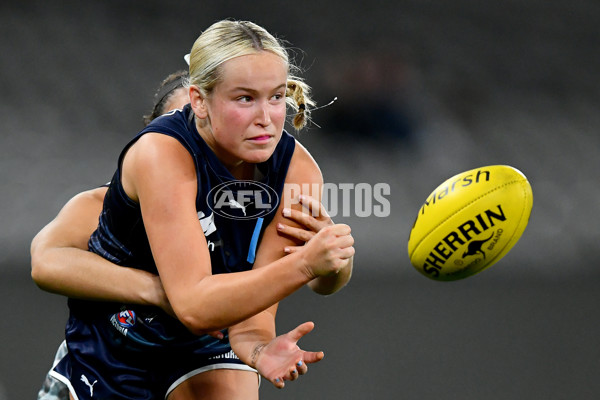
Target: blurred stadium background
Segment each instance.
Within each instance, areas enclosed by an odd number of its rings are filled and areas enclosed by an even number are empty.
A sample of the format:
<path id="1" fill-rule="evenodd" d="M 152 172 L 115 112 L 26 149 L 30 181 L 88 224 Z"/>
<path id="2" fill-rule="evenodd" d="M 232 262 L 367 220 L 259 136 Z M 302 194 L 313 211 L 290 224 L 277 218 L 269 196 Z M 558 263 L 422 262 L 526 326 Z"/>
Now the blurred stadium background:
<path id="1" fill-rule="evenodd" d="M 37 231 L 50 220 L 73 194 L 109 180 L 122 145 L 141 127 L 141 116 L 150 109 L 155 88 L 166 74 L 185 67 L 183 58 L 200 32 L 214 21 L 227 17 L 255 21 L 291 44 L 320 105 L 338 96 L 336 104 L 313 113 L 315 125 L 299 136 L 321 165 L 327 183 L 389 183 L 391 215 L 385 218 L 336 217 L 352 226 L 357 245 L 355 276 L 349 287 L 337 295 L 323 299 L 303 290 L 282 302 L 278 324 L 281 331 L 309 319 L 316 321 L 317 329 L 300 343 L 304 348 L 325 350 L 326 360 L 311 368 L 311 373 L 280 392 L 262 384 L 262 399 L 595 399 L 599 397 L 600 343 L 598 332 L 600 208 L 600 78 L 600 3 L 594 0 L 515 0 L 500 2 L 399 0 L 395 1 L 212 2 L 114 1 L 95 2 L 6 0 L 0 6 L 0 183 L 4 193 L 0 200 L 0 315 L 0 400 L 33 399 L 62 337 L 67 314 L 65 298 L 40 291 L 29 278 L 29 243 Z M 446 178 L 469 168 L 500 163 L 517 167 L 529 177 L 535 194 L 531 222 L 517 246 L 493 268 L 465 281 L 446 284 L 426 280 L 410 266 L 406 252 L 408 234 L 418 208 L 431 190 Z"/>

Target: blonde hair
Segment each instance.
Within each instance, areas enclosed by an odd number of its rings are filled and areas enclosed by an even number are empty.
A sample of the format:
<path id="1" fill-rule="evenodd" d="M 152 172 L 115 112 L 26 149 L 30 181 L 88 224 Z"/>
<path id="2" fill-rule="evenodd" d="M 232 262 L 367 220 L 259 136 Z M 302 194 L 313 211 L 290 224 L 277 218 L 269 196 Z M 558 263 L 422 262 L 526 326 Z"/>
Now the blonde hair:
<path id="1" fill-rule="evenodd" d="M 286 103 L 292 107 L 296 113 L 293 119 L 293 125 L 296 130 L 302 129 L 306 124 L 310 114 L 310 108 L 315 104 L 310 97 L 310 87 L 300 78 L 292 74 L 300 69 L 292 64 L 286 48 L 276 38 L 263 28 L 251 22 L 245 21 L 222 20 L 212 25 L 197 38 L 190 52 L 190 84 L 197 86 L 204 96 L 210 95 L 214 88 L 221 80 L 221 65 L 232 58 L 257 53 L 261 51 L 268 51 L 280 57 L 288 67 L 288 76 L 286 94 Z"/>

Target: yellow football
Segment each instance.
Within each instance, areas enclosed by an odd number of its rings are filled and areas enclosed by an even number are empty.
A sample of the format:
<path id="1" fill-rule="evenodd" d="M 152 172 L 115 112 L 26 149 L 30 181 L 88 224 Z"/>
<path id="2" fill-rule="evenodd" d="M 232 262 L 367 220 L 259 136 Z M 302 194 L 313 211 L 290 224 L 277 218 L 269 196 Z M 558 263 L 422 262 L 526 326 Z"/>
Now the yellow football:
<path id="1" fill-rule="evenodd" d="M 427 198 L 418 213 L 410 233 L 408 244 L 408 252 L 411 263 L 419 272 L 432 279 L 442 281 L 450 281 L 466 278 L 488 268 L 502 258 L 517 242 L 527 226 L 531 212 L 533 201 L 532 189 L 525 175 L 513 167 L 504 165 L 492 165 L 469 170 L 449 178 L 436 188 Z"/>

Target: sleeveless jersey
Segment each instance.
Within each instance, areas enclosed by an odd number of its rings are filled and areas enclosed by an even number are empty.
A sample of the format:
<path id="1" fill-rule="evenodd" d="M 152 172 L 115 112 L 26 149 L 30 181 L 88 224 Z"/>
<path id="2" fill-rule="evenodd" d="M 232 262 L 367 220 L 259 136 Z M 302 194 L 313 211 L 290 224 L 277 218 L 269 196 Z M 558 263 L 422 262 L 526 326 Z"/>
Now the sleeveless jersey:
<path id="1" fill-rule="evenodd" d="M 156 132 L 176 138 L 192 155 L 197 173 L 197 185 L 196 208 L 199 220 L 207 240 L 210 253 L 212 273 L 217 274 L 250 270 L 253 265 L 255 252 L 265 227 L 272 221 L 282 194 L 286 175 L 295 146 L 295 139 L 284 131 L 274 153 L 266 162 L 257 164 L 257 175 L 254 181 L 237 181 L 218 159 L 198 133 L 190 106 L 186 105 L 183 110 L 177 110 L 156 119 L 131 140 L 120 155 L 118 167 L 110 183 L 97 229 L 92 235 L 89 242 L 90 250 L 119 265 L 141 269 L 157 274 L 157 270 L 151 252 L 143 221 L 139 204 L 128 198 L 121 184 L 121 166 L 124 155 L 129 147 L 145 133 Z M 197 336 L 192 334 L 177 320 L 169 316 L 157 307 L 151 307 L 69 299 L 71 316 L 67 330 L 67 340 L 69 344 L 69 332 L 73 329 L 73 338 L 77 337 L 77 323 L 92 319 L 96 329 L 112 331 L 100 335 L 111 341 L 117 340 L 120 345 L 135 351 L 144 351 L 163 347 L 169 350 L 172 346 L 197 349 L 202 348 L 215 353 L 226 349 L 218 344 L 228 345 L 227 341 L 221 342 L 207 335 Z"/>

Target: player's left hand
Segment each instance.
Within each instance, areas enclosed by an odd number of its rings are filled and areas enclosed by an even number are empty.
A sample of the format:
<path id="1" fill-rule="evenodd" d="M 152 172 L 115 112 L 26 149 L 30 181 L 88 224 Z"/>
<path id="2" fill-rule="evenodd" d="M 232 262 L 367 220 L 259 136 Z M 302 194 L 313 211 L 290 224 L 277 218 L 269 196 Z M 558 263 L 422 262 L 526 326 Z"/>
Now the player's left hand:
<path id="1" fill-rule="evenodd" d="M 260 352 L 255 363 L 255 367 L 262 376 L 273 384 L 276 388 L 283 388 L 285 385 L 284 381 L 292 381 L 298 379 L 299 376 L 307 373 L 308 369 L 308 364 L 315 363 L 324 358 L 324 352 L 310 352 L 301 350 L 296 343 L 314 328 L 314 323 L 310 322 L 305 322 L 286 334 L 278 336 L 265 345 Z"/>
<path id="2" fill-rule="evenodd" d="M 288 219 L 302 226 L 300 228 L 286 224 L 280 223 L 277 226 L 278 231 L 286 235 L 304 242 L 308 241 L 323 228 L 334 224 L 323 205 L 319 200 L 307 195 L 299 195 L 299 202 L 302 206 L 302 210 L 297 210 L 289 208 L 283 209 L 283 216 Z M 289 246 L 284 250 L 288 253 L 292 253 L 298 250 L 302 246 Z"/>

